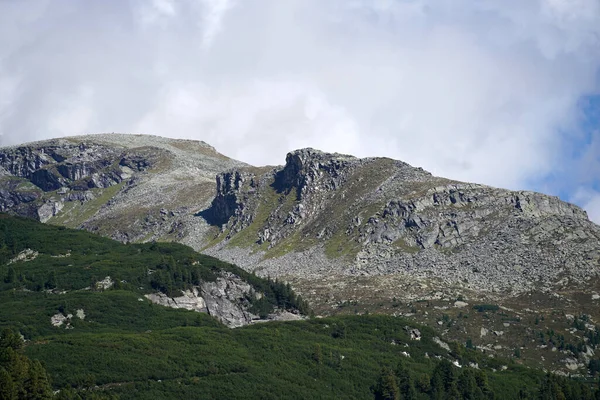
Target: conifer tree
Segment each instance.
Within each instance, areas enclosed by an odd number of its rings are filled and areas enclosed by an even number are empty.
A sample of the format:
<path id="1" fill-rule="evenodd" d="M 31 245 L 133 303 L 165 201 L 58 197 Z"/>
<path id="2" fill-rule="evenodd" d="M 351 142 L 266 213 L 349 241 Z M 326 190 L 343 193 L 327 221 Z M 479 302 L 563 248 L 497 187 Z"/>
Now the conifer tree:
<path id="1" fill-rule="evenodd" d="M 24 388 L 28 399 L 44 400 L 52 398 L 52 391 L 47 374 L 41 363 L 37 360 L 30 362 L 29 374 L 28 378 L 25 382 Z"/>
<path id="2" fill-rule="evenodd" d="M 0 400 L 17 400 L 17 389 L 15 384 L 13 381 L 11 376 L 5 368 L 0 368 Z"/>
<path id="3" fill-rule="evenodd" d="M 377 383 L 374 389 L 375 400 L 400 400 L 400 391 L 396 381 L 396 377 L 391 369 L 387 368 L 382 369 L 382 370 Z"/>
<path id="4" fill-rule="evenodd" d="M 16 280 L 17 279 L 15 270 L 13 266 L 9 266 L 7 273 L 7 274 L 4 279 L 4 282 L 7 283 L 14 283 Z"/>
<path id="5" fill-rule="evenodd" d="M 405 400 L 413 400 L 417 397 L 414 383 L 410 374 L 408 370 L 402 362 L 399 362 L 396 369 L 395 374 L 397 378 L 398 384 L 399 389 L 402 397 L 401 398 Z"/>

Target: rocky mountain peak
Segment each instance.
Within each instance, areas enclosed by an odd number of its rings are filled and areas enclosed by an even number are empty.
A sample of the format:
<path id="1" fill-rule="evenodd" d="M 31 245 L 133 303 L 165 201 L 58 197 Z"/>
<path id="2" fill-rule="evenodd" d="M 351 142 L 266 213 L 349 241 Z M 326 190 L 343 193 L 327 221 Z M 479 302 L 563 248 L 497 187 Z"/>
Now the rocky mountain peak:
<path id="1" fill-rule="evenodd" d="M 234 170 L 218 176 L 217 195 L 208 211 L 217 214 L 222 235 L 218 245 L 207 251 L 247 267 L 260 268 L 265 274 L 303 279 L 332 271 L 352 276 L 408 274 L 414 277 L 442 279 L 448 285 L 457 285 L 486 292 L 528 290 L 541 281 L 547 284 L 566 274 L 580 278 L 600 271 L 600 229 L 588 220 L 585 211 L 556 197 L 525 191 L 513 191 L 440 178 L 402 162 L 384 158 L 358 158 L 310 149 L 302 149 L 288 153 L 285 166 L 258 174 Z M 247 257 L 249 247 L 255 256 Z"/>
<path id="2" fill-rule="evenodd" d="M 44 222 L 64 224 L 70 227 L 82 227 L 125 241 L 159 238 L 176 231 L 181 238 L 186 224 L 198 219 L 192 215 L 206 207 L 214 197 L 214 176 L 221 171 L 247 165 L 226 157 L 204 142 L 189 140 L 171 139 L 148 135 L 98 134 L 41 141 L 0 149 L 0 210 L 34 218 Z"/>
<path id="3" fill-rule="evenodd" d="M 286 157 L 286 163 L 284 167 L 277 176 L 275 184 L 282 190 L 287 190 L 296 189 L 298 200 L 302 200 L 303 196 L 307 195 L 307 187 L 324 176 L 330 177 L 328 185 L 335 185 L 337 178 L 359 160 L 355 157 L 346 155 L 326 153 L 321 151 L 310 148 L 305 148 L 288 153 Z"/>

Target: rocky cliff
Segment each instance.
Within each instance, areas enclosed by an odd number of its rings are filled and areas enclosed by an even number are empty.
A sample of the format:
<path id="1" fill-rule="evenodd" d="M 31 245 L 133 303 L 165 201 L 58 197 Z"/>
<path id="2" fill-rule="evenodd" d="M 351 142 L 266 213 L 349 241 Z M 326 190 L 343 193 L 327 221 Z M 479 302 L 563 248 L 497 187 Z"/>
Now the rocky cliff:
<path id="1" fill-rule="evenodd" d="M 380 158 L 358 159 L 350 156 L 322 153 L 311 148 L 288 153 L 285 166 L 260 175 L 239 171 L 230 171 L 217 176 L 217 194 L 206 214 L 209 222 L 220 225 L 219 243 L 206 251 L 266 275 L 282 276 L 310 287 L 310 283 L 335 275 L 343 279 L 354 276 L 409 276 L 413 281 L 436 282 L 443 287 L 454 286 L 479 292 L 519 294 L 528 290 L 550 288 L 553 283 L 565 278 L 582 282 L 598 275 L 600 264 L 600 228 L 589 221 L 584 211 L 555 197 L 524 191 L 511 191 L 435 177 L 424 171 L 395 160 Z"/>
<path id="2" fill-rule="evenodd" d="M 194 214 L 206 208 L 215 194 L 214 176 L 226 169 L 246 165 L 221 155 L 212 147 L 202 142 L 170 139 L 144 135 L 103 134 L 57 139 L 0 149 L 0 210 L 34 218 L 46 222 L 91 230 L 123 241 L 170 240 L 201 236 L 206 225 L 198 226 Z"/>
<path id="3" fill-rule="evenodd" d="M 214 282 L 204 282 L 198 287 L 183 292 L 181 296 L 175 297 L 170 297 L 163 293 L 148 294 L 144 296 L 154 303 L 173 308 L 181 308 L 194 311 L 207 313 L 215 317 L 228 326 L 234 328 L 250 324 L 253 320 L 257 320 L 258 316 L 254 315 L 247 311 L 250 306 L 247 299 L 247 295 L 252 292 L 251 286 L 234 274 L 223 272 L 219 278 Z"/>

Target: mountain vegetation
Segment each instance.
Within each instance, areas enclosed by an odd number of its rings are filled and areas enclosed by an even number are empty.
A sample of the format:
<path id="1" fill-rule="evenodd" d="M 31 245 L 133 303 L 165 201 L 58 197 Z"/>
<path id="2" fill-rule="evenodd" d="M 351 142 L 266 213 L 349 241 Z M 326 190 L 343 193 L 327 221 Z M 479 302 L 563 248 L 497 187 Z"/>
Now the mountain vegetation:
<path id="1" fill-rule="evenodd" d="M 82 231 L 42 224 L 28 219 L 0 215 L 0 277 L 0 325 L 4 330 L 0 339 L 0 399 L 82 399 L 281 398 L 431 399 L 446 398 L 498 399 L 545 398 L 593 399 L 597 392 L 595 380 L 562 378 L 466 347 L 456 342 L 444 343 L 433 329 L 415 324 L 405 319 L 381 315 L 368 315 L 305 319 L 301 321 L 258 323 L 235 329 L 228 328 L 207 314 L 157 305 L 146 300 L 143 294 L 151 291 L 178 292 L 205 280 L 216 279 L 222 270 L 237 274 L 251 284 L 254 293 L 248 296 L 249 306 L 306 310 L 306 303 L 286 284 L 256 277 L 234 266 L 197 253 L 185 246 L 165 243 L 123 244 Z M 113 287 L 105 288 L 96 284 L 106 276 L 114 277 Z M 63 324 L 50 323 L 58 314 Z M 158 271 L 162 272 L 161 279 L 154 278 Z"/>
<path id="2" fill-rule="evenodd" d="M 0 149 L 0 213 L 0 252 L 0 328 L 8 344 L 2 352 L 2 398 L 43 398 L 52 390 L 56 398 L 436 398 L 594 398 L 600 367 L 600 230 L 580 208 L 544 194 L 500 189 L 438 177 L 400 161 L 383 158 L 360 158 L 305 149 L 289 152 L 283 166 L 253 167 L 220 154 L 207 143 L 142 135 L 107 134 L 57 139 Z"/>

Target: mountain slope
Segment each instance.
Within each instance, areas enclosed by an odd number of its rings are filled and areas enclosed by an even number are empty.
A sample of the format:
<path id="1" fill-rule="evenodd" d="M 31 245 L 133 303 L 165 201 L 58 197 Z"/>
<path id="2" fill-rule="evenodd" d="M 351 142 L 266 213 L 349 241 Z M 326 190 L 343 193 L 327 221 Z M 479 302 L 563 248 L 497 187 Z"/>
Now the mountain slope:
<path id="1" fill-rule="evenodd" d="M 550 288 L 551 284 L 562 279 L 582 281 L 598 274 L 600 263 L 600 228 L 589 221 L 584 211 L 555 197 L 531 192 L 516 192 L 439 178 L 401 162 L 382 158 L 362 159 L 305 149 L 288 154 L 285 167 L 260 175 L 239 171 L 223 173 L 217 179 L 217 194 L 210 208 L 203 213 L 208 222 L 221 227 L 218 237 L 222 242 L 206 251 L 269 275 L 303 278 L 337 275 L 362 276 L 405 274 L 416 280 L 437 280 L 436 285 L 448 286 L 452 285 L 469 290 L 492 293 L 501 291 L 516 294 L 535 288 Z"/>
<path id="2" fill-rule="evenodd" d="M 599 318 L 600 284 L 599 280 L 600 228 L 588 220 L 584 211 L 555 197 L 529 192 L 517 192 L 439 178 L 401 162 L 382 158 L 363 159 L 305 149 L 288 154 L 285 166 L 260 174 L 244 169 L 223 173 L 217 179 L 217 194 L 210 208 L 201 213 L 218 231 L 204 252 L 226 259 L 261 275 L 282 277 L 311 302 L 316 312 L 323 314 L 379 312 L 405 316 L 433 327 L 443 328 L 444 337 L 474 344 L 489 353 L 523 357 L 525 362 L 562 373 L 586 374 L 589 363 L 597 357 L 589 333 L 595 334 Z"/>
<path id="3" fill-rule="evenodd" d="M 306 149 L 289 153 L 283 166 L 257 168 L 225 158 L 205 143 L 136 135 L 91 135 L 36 143 L 0 150 L 0 165 L 5 169 L 0 180 L 0 207 L 12 213 L 33 216 L 52 224 L 84 228 L 125 242 L 172 241 L 183 243 L 263 276 L 277 277 L 291 283 L 319 314 L 380 312 L 401 316 L 442 329 L 442 335 L 507 357 L 519 352 L 526 362 L 564 373 L 586 374 L 589 362 L 596 358 L 589 334 L 600 319 L 600 283 L 598 277 L 600 254 L 600 228 L 588 220 L 584 211 L 557 198 L 530 192 L 505 190 L 438 177 L 399 161 L 383 158 L 364 159 Z"/>
<path id="4" fill-rule="evenodd" d="M 195 224 L 193 215 L 207 206 L 214 195 L 214 175 L 226 169 L 246 165 L 221 155 L 212 147 L 202 142 L 170 139 L 145 135 L 104 134 L 64 138 L 0 149 L 0 211 L 9 211 L 46 222 L 73 227 L 82 227 L 122 241 L 145 241 L 170 238 L 180 241 L 188 237 L 198 240 L 202 233 L 195 230 L 207 227 Z"/>
<path id="5" fill-rule="evenodd" d="M 208 313 L 226 322 L 211 306 L 211 300 L 220 304 L 216 311 L 223 311 L 224 299 L 247 311 L 258 305 L 292 309 L 303 306 L 288 286 L 262 279 L 208 256 L 201 255 L 180 244 L 123 244 L 82 231 L 62 228 L 0 213 L 0 328 L 13 328 L 0 334 L 0 394 L 8 399 L 15 390 L 39 393 L 36 398 L 80 399 L 215 398 L 378 398 L 388 391 L 418 399 L 458 396 L 465 398 L 536 398 L 550 392 L 561 393 L 568 399 L 592 399 L 597 388 L 594 382 L 551 376 L 508 360 L 440 340 L 440 333 L 407 320 L 390 316 L 352 316 L 259 324 L 230 329 L 204 313 L 154 305 L 146 295 L 162 290 L 168 295 L 194 287 L 202 294 Z M 225 299 L 204 289 L 221 279 L 227 280 L 227 286 L 245 284 L 254 295 L 243 298 Z M 22 350 L 21 335 L 26 339 Z"/>
<path id="6" fill-rule="evenodd" d="M 334 276 L 349 277 L 408 276 L 430 290 L 429 283 L 489 294 L 500 292 L 521 293 L 534 289 L 552 290 L 551 284 L 564 278 L 579 283 L 597 274 L 600 260 L 600 229 L 588 220 L 584 211 L 557 198 L 530 192 L 516 192 L 440 178 L 401 162 L 383 158 L 360 159 L 308 149 L 290 152 L 283 167 L 254 168 L 223 156 L 204 143 L 140 135 L 111 134 L 58 139 L 0 150 L 0 210 L 35 217 L 45 222 L 90 230 L 123 241 L 174 240 L 237 263 L 248 270 L 288 279 L 317 281 Z"/>
<path id="7" fill-rule="evenodd" d="M 304 310 L 305 304 L 284 284 L 259 278 L 234 266 L 195 252 L 188 247 L 177 244 L 143 244 L 127 245 L 82 231 L 72 230 L 0 214 L 0 296 L 4 309 L 0 315 L 0 326 L 14 326 L 27 336 L 51 333 L 58 327 L 69 329 L 74 327 L 83 331 L 134 326 L 139 330 L 152 329 L 153 325 L 168 327 L 180 325 L 184 316 L 162 307 L 147 307 L 153 302 L 173 308 L 199 311 L 198 321 L 204 321 L 200 314 L 209 314 L 228 326 L 235 327 L 246 325 L 260 317 L 266 318 L 277 308 L 291 311 Z M 124 321 L 120 315 L 125 310 L 131 313 Z"/>

